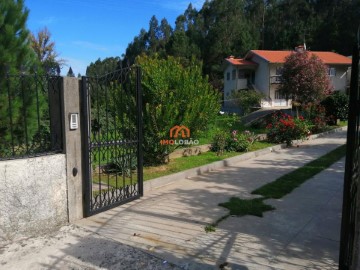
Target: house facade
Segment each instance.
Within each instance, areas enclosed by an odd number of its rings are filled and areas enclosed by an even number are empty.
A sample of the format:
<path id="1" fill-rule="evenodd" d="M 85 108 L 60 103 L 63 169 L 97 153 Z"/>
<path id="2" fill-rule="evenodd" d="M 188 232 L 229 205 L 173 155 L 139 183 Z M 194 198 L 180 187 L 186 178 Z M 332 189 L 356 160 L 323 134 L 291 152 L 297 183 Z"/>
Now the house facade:
<path id="1" fill-rule="evenodd" d="M 236 58 L 232 56 L 225 59 L 224 68 L 224 109 L 230 109 L 237 106 L 232 98 L 232 92 L 247 89 L 253 89 L 263 94 L 264 96 L 261 102 L 261 107 L 281 107 L 286 108 L 291 106 L 291 101 L 282 96 L 278 89 L 281 82 L 282 71 L 285 58 L 295 51 L 250 50 L 243 58 Z M 342 55 L 332 52 L 309 51 L 310 54 L 314 54 L 320 58 L 328 68 L 328 75 L 335 91 L 346 91 L 349 84 L 349 76 L 351 64 L 351 59 Z M 305 47 L 299 46 L 296 50 L 303 50 Z"/>

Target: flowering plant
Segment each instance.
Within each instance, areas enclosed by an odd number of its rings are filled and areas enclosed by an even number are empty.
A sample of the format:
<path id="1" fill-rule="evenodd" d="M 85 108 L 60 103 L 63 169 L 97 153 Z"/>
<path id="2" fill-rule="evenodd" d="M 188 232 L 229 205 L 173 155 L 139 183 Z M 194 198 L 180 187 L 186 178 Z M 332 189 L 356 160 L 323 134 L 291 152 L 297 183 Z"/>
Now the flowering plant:
<path id="1" fill-rule="evenodd" d="M 295 118 L 292 116 L 281 112 L 277 112 L 272 115 L 269 122 L 267 125 L 267 137 L 269 141 L 277 143 L 281 143 L 285 142 L 288 146 L 292 146 L 292 140 L 301 139 L 305 138 L 306 136 L 310 135 L 310 124 L 301 116 Z"/>
<path id="2" fill-rule="evenodd" d="M 257 138 L 254 134 L 249 131 L 239 132 L 236 130 L 234 130 L 230 133 L 225 133 L 223 132 L 216 135 L 215 134 L 211 148 L 212 151 L 218 152 L 218 154 L 221 154 L 224 150 L 227 151 L 243 152 L 248 151 L 251 145 L 255 142 Z"/>

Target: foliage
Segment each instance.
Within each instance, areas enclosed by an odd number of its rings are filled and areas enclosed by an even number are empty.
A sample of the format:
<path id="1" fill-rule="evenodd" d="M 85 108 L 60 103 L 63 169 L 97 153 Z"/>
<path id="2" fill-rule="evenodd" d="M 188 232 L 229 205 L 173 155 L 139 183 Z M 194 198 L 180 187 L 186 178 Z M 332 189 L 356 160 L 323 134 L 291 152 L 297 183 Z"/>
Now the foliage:
<path id="1" fill-rule="evenodd" d="M 243 216 L 248 215 L 252 215 L 260 217 L 263 217 L 263 212 L 270 211 L 276 209 L 272 206 L 268 205 L 263 202 L 264 198 L 256 198 L 248 200 L 235 197 L 231 197 L 229 201 L 224 203 L 220 203 L 219 206 L 226 208 L 230 211 L 229 215 Z"/>
<path id="2" fill-rule="evenodd" d="M 26 23 L 29 11 L 24 6 L 24 1 L 2 0 L 0 6 L 0 90 L 0 141 L 0 154 L 6 151 L 13 151 L 12 146 L 21 147 L 25 146 L 26 139 L 31 140 L 37 131 L 38 127 L 38 116 L 41 117 L 43 105 L 44 95 L 41 91 L 34 91 L 33 83 L 34 77 L 28 76 L 14 76 L 8 75 L 20 73 L 24 74 L 28 71 L 34 72 L 34 68 L 38 63 L 35 55 L 30 45 L 29 32 L 26 27 Z M 39 108 L 39 116 L 36 108 Z"/>
<path id="3" fill-rule="evenodd" d="M 26 23 L 29 12 L 24 6 L 24 1 L 22 0 L 17 1 L 13 0 L 2 0 L 0 6 L 0 27 L 1 31 L 0 40 L 0 78 L 3 79 L 7 71 L 13 72 L 16 71 L 29 69 L 36 63 L 36 59 L 32 49 L 31 49 L 29 41 L 29 32 L 26 27 Z"/>
<path id="4" fill-rule="evenodd" d="M 132 171 L 136 170 L 137 166 L 137 158 L 135 154 L 134 153 L 131 155 L 121 155 L 114 158 L 112 160 L 109 164 L 105 165 L 103 169 L 105 173 L 112 174 L 123 174 L 123 175 L 128 177 L 131 175 L 131 171 Z"/>
<path id="5" fill-rule="evenodd" d="M 227 140 L 226 150 L 228 151 L 243 152 L 247 152 L 249 149 L 251 145 L 255 140 L 252 135 L 249 131 L 239 132 L 237 130 L 233 130 Z"/>
<path id="6" fill-rule="evenodd" d="M 211 151 L 215 152 L 219 155 L 223 154 L 224 151 L 233 152 L 246 152 L 250 150 L 251 145 L 255 142 L 257 138 L 254 134 L 249 131 L 239 132 L 237 130 L 233 130 L 231 133 L 225 132 L 220 132 L 215 135 L 211 147 Z"/>
<path id="7" fill-rule="evenodd" d="M 31 46 L 35 53 L 40 63 L 42 68 L 44 69 L 46 73 L 53 75 L 60 75 L 60 71 L 61 67 L 66 61 L 58 58 L 59 54 L 55 50 L 55 42 L 51 41 L 51 34 L 49 30 L 45 26 L 45 28 L 39 31 L 36 35 L 30 34 Z"/>
<path id="8" fill-rule="evenodd" d="M 204 229 L 206 233 L 213 232 L 217 231 L 216 230 L 216 227 L 214 225 L 210 224 L 211 225 L 206 225 Z"/>
<path id="9" fill-rule="evenodd" d="M 75 75 L 70 65 L 68 72 L 67 73 L 67 77 L 75 77 Z"/>
<path id="10" fill-rule="evenodd" d="M 317 133 L 321 132 L 325 130 L 327 126 L 327 118 L 325 112 L 325 107 L 319 104 L 309 103 L 307 104 L 303 104 L 302 108 L 301 106 L 303 116 L 311 123 L 311 133 Z"/>
<path id="11" fill-rule="evenodd" d="M 183 125 L 190 129 L 192 137 L 196 135 L 199 131 L 204 130 L 209 122 L 216 114 L 220 110 L 219 96 L 208 82 L 207 78 L 202 77 L 201 69 L 201 65 L 194 60 L 188 67 L 183 67 L 178 59 L 171 57 L 163 59 L 143 55 L 137 58 L 137 64 L 142 67 L 143 111 L 144 135 L 144 162 L 148 164 L 151 163 L 162 163 L 166 161 L 167 156 L 174 148 L 169 146 L 161 145 L 159 140 L 168 139 L 170 129 L 176 125 Z"/>
<path id="12" fill-rule="evenodd" d="M 258 92 L 254 90 L 249 90 L 245 89 L 243 90 L 237 91 L 232 93 L 231 98 L 232 99 L 240 106 L 244 115 L 248 114 L 251 112 L 251 108 L 256 107 L 260 107 L 260 103 L 262 98 L 263 98 L 263 94 Z"/>
<path id="13" fill-rule="evenodd" d="M 148 30 L 142 29 L 128 46 L 125 55 L 125 60 L 133 63 L 136 57 L 143 53 L 150 55 L 157 53 L 164 58 L 166 54 L 182 58 L 181 62 L 186 65 L 194 57 L 204 63 L 203 68 L 204 75 L 208 75 L 212 85 L 218 89 L 223 86 L 222 79 L 223 74 L 221 64 L 224 58 L 230 55 L 242 56 L 249 50 L 255 49 L 276 50 L 292 49 L 296 46 L 305 42 L 312 50 L 325 51 L 335 51 L 345 55 L 352 55 L 352 40 L 356 40 L 357 26 L 355 22 L 360 16 L 360 2 L 349 0 L 336 1 L 280 0 L 213 0 L 204 2 L 203 6 L 198 10 L 191 5 L 176 19 L 174 31 L 166 23 L 159 23 L 156 17 L 151 17 Z"/>
<path id="14" fill-rule="evenodd" d="M 326 110 L 326 115 L 332 123 L 337 120 L 335 119 L 345 120 L 348 118 L 349 100 L 348 96 L 344 93 L 340 92 L 336 92 L 324 99 L 321 103 L 325 108 Z"/>
<path id="15" fill-rule="evenodd" d="M 119 57 L 108 57 L 103 60 L 99 59 L 94 62 L 91 62 L 89 66 L 87 67 L 86 72 L 86 76 L 92 77 L 103 76 L 105 75 L 113 72 L 121 67 L 121 61 Z"/>
<path id="16" fill-rule="evenodd" d="M 223 132 L 219 132 L 214 136 L 213 141 L 211 145 L 211 151 L 216 152 L 218 156 L 223 154 L 225 150 L 227 143 L 228 136 L 227 132 L 221 131 Z"/>
<path id="17" fill-rule="evenodd" d="M 270 121 L 267 126 L 267 138 L 270 142 L 279 143 L 285 143 L 289 146 L 293 145 L 292 144 L 292 140 L 302 139 L 306 137 L 306 136 L 310 134 L 310 124 L 301 116 L 298 118 L 294 118 L 293 116 L 280 112 L 275 112 L 272 116 Z"/>
<path id="18" fill-rule="evenodd" d="M 286 59 L 283 68 L 282 83 L 278 89 L 286 96 L 290 98 L 295 102 L 302 104 L 309 103 L 309 102 L 316 103 L 320 102 L 326 95 L 330 94 L 331 90 L 332 90 L 326 67 L 323 63 L 317 56 L 306 51 L 301 51 L 290 54 Z"/>

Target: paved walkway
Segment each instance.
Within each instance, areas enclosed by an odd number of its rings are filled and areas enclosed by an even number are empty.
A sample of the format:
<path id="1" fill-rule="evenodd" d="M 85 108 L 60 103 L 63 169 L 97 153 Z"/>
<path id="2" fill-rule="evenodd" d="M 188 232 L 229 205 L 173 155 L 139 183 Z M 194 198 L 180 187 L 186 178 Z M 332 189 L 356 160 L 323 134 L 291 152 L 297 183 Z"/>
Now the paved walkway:
<path id="1" fill-rule="evenodd" d="M 218 203 L 225 202 L 233 195 L 249 199 L 251 191 L 308 162 L 345 143 L 345 131 L 307 142 L 297 148 L 286 149 L 247 161 L 191 179 L 183 179 L 159 189 L 134 202 L 80 221 L 78 225 L 119 242 L 145 250 L 187 269 L 207 269 L 227 265 L 227 269 L 336 269 L 339 244 L 340 223 L 344 161 L 338 162 L 282 199 L 266 201 L 276 207 L 275 211 L 265 213 L 264 218 L 249 216 L 239 218 L 232 217 L 221 223 L 216 232 L 206 233 L 203 228 L 225 214 L 227 210 L 218 206 Z"/>
<path id="2" fill-rule="evenodd" d="M 7 269 L 220 269 L 287 269 L 337 269 L 339 243 L 344 163 L 343 159 L 305 183 L 290 194 L 278 200 L 267 200 L 266 202 L 276 207 L 276 211 L 266 212 L 262 218 L 252 216 L 238 217 L 231 217 L 221 223 L 215 232 L 206 233 L 204 227 L 225 214 L 227 210 L 218 206 L 218 203 L 225 202 L 232 196 L 251 198 L 251 191 L 316 158 L 345 143 L 346 132 L 338 132 L 319 139 L 305 142 L 300 147 L 280 150 L 190 179 L 183 179 L 149 192 L 141 199 L 77 222 L 77 227 L 71 226 L 64 229 L 55 236 L 11 245 L 0 250 L 0 269 Z"/>

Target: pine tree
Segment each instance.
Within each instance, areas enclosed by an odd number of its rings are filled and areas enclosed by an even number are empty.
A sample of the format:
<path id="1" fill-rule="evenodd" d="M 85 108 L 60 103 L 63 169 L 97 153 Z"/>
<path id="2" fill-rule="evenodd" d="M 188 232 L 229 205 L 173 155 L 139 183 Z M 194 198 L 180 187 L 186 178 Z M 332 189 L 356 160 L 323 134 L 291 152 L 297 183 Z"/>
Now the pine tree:
<path id="1" fill-rule="evenodd" d="M 75 75 L 71 67 L 71 65 L 68 71 L 67 76 L 68 77 L 75 77 Z"/>
<path id="2" fill-rule="evenodd" d="M 35 60 L 34 55 L 29 44 L 29 32 L 26 27 L 26 23 L 29 12 L 27 8 L 25 8 L 23 0 L 2 0 L 0 3 L 0 78 L 4 77 L 7 71 L 17 71 L 25 68 L 29 68 L 33 65 Z"/>
<path id="3" fill-rule="evenodd" d="M 41 97 L 36 98 L 36 91 L 33 91 L 31 82 L 26 76 L 18 77 L 7 75 L 30 70 L 34 67 L 37 62 L 33 51 L 30 45 L 29 32 L 26 27 L 26 23 L 29 11 L 25 8 L 23 0 L 2 0 L 0 3 L 0 105 L 0 157 L 12 155 L 11 150 L 16 147 L 26 149 L 35 134 L 39 128 L 37 118 L 38 120 L 37 108 L 42 109 L 42 102 Z"/>

